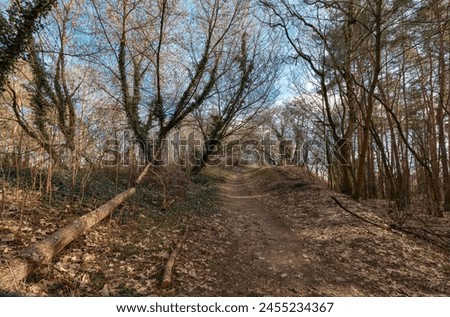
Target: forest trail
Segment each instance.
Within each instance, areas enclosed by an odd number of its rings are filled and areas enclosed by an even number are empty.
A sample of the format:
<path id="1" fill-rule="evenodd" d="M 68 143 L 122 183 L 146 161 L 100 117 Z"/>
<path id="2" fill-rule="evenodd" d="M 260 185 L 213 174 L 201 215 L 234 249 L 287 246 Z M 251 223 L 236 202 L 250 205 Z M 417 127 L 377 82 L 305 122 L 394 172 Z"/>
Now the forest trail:
<path id="1" fill-rule="evenodd" d="M 450 296 L 450 255 L 448 248 L 436 247 L 430 239 L 426 241 L 413 235 L 390 229 L 392 222 L 390 205 L 384 200 L 370 200 L 359 203 L 349 197 L 329 190 L 326 184 L 314 179 L 300 167 L 272 167 L 259 168 L 235 167 L 223 170 L 210 168 L 195 178 L 184 179 L 181 174 L 173 174 L 172 186 L 179 188 L 170 195 L 179 200 L 165 214 L 161 211 L 154 183 L 141 189 L 141 195 L 121 207 L 110 220 L 102 222 L 67 247 L 50 263 L 42 265 L 18 286 L 17 294 L 33 296 L 303 296 Z M 40 195 L 31 196 L 18 192 L 16 196 L 10 194 L 0 221 L 0 247 L 6 260 L 18 255 L 31 242 L 40 240 L 79 217 L 58 205 L 50 209 L 40 201 Z M 417 215 L 412 211 L 404 225 L 408 228 L 423 226 L 429 232 L 441 232 L 441 236 L 430 236 L 440 243 L 450 236 L 450 213 L 441 218 L 422 215 L 419 221 L 413 221 Z M 161 288 L 162 273 L 173 245 L 178 241 L 182 246 L 175 263 L 173 281 L 169 289 Z M 384 229 L 365 222 L 339 207 L 331 197 L 336 197 L 344 208 L 373 223 L 388 225 Z M 98 188 L 114 190 L 114 181 L 108 183 L 106 178 L 98 178 Z"/>
<path id="2" fill-rule="evenodd" d="M 297 231 L 290 227 L 277 212 L 263 201 L 264 195 L 254 191 L 246 184 L 252 172 L 240 170 L 232 176 L 227 183 L 220 187 L 223 197 L 224 211 L 229 221 L 230 238 L 226 252 L 217 265 L 221 279 L 222 288 L 220 292 L 222 296 L 242 296 L 270 294 L 287 296 L 296 294 L 317 293 L 298 278 L 299 270 L 302 266 L 302 246 L 307 242 L 298 235 Z"/>
<path id="3" fill-rule="evenodd" d="M 424 243 L 406 236 L 391 233 L 363 222 L 339 209 L 329 196 L 331 192 L 323 186 L 311 182 L 306 175 L 293 175 L 291 171 L 279 169 L 264 169 L 236 168 L 226 177 L 226 181 L 219 186 L 223 202 L 222 211 L 195 225 L 187 242 L 176 269 L 178 295 L 183 296 L 373 296 L 450 295 L 450 269 L 446 255 Z M 364 216 L 377 220 L 377 215 L 372 215 L 360 205 L 344 196 L 338 196 L 347 204 L 353 204 Z"/>

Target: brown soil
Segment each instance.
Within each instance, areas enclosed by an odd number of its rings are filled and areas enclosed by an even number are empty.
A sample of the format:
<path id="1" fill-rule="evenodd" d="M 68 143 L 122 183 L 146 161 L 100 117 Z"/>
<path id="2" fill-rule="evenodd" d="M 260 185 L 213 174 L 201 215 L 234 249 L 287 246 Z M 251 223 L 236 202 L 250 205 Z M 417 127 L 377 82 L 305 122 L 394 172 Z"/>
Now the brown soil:
<path id="1" fill-rule="evenodd" d="M 387 219 L 367 206 L 359 204 L 345 196 L 333 193 L 321 184 L 314 182 L 300 170 L 291 168 L 243 169 L 237 168 L 230 172 L 220 189 L 223 200 L 222 211 L 206 218 L 194 219 L 188 239 L 177 262 L 174 286 L 179 296 L 450 296 L 450 263 L 448 253 L 419 238 L 393 230 L 382 229 L 364 222 L 344 211 L 330 198 L 330 194 L 337 196 L 349 209 L 374 222 L 386 223 Z M 450 220 L 447 214 L 441 223 L 448 224 Z"/>

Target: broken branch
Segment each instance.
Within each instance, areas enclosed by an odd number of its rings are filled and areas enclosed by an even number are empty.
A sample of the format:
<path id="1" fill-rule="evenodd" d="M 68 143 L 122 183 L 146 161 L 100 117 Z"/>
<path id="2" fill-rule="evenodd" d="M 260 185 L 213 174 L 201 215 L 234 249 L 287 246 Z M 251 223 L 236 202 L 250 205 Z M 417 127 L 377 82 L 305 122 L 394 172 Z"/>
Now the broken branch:
<path id="1" fill-rule="evenodd" d="M 161 288 L 166 289 L 168 289 L 172 283 L 173 277 L 173 267 L 175 263 L 176 258 L 187 235 L 187 226 L 184 233 L 182 240 L 181 238 L 178 242 L 177 242 L 168 259 L 165 268 L 163 278 L 161 285 Z"/>

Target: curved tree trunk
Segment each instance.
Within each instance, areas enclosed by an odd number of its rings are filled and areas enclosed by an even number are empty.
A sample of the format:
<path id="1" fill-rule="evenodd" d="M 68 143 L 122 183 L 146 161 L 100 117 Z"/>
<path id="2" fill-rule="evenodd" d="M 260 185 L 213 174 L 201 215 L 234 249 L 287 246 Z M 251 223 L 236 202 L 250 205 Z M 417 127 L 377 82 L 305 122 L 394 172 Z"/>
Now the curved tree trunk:
<path id="1" fill-rule="evenodd" d="M 7 21 L 8 17 L 4 17 L 0 12 L 0 25 L 7 30 L 1 30 L 6 34 L 5 38 L 11 37 L 7 40 L 2 40 L 0 51 L 0 90 L 6 82 L 7 77 L 12 71 L 17 58 L 25 49 L 28 42 L 38 27 L 38 25 L 40 18 L 45 17 L 57 2 L 57 0 L 41 0 L 32 2 L 27 9 L 23 9 L 20 4 L 14 9 L 18 10 L 18 22 L 12 30 L 7 28 L 12 26 L 9 26 Z"/>

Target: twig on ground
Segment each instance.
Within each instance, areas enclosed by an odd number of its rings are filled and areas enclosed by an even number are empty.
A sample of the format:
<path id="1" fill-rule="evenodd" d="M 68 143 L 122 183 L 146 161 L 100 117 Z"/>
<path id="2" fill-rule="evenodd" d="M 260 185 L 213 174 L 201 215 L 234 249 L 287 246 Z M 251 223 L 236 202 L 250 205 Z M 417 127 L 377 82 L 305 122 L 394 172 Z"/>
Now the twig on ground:
<path id="1" fill-rule="evenodd" d="M 351 211 L 344 206 L 343 205 L 336 197 L 332 196 L 330 196 L 336 203 L 339 207 L 340 207 L 345 211 L 349 213 L 359 219 L 365 222 L 380 228 L 385 229 L 391 229 L 391 227 L 385 224 L 379 224 L 360 216 L 354 212 Z"/>
<path id="2" fill-rule="evenodd" d="M 351 211 L 347 208 L 335 197 L 330 195 L 331 198 L 335 201 L 338 206 L 348 213 L 361 220 L 374 226 L 396 233 L 400 232 L 405 234 L 412 235 L 447 251 L 448 251 L 450 243 L 444 240 L 443 237 L 437 234 L 432 231 L 428 231 L 424 228 L 419 228 L 425 232 L 437 236 L 444 241 L 444 244 L 434 241 L 428 237 L 425 236 L 413 231 L 408 230 L 407 228 L 403 228 L 397 225 L 393 224 L 390 225 L 377 223 L 367 219 Z"/>

